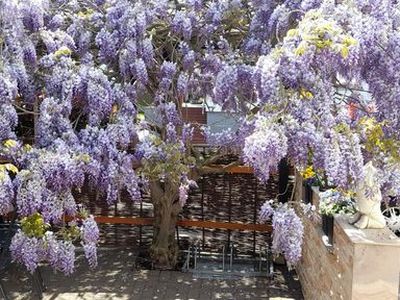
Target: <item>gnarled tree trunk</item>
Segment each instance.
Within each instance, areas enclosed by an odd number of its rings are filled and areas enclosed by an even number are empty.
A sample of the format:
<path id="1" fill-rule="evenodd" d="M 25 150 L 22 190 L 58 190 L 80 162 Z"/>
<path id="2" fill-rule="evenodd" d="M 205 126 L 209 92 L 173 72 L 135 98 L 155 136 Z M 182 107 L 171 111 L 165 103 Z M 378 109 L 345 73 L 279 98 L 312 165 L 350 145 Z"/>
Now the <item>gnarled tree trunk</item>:
<path id="1" fill-rule="evenodd" d="M 178 246 L 175 237 L 175 229 L 177 218 L 181 208 L 178 197 L 179 197 L 179 189 L 177 185 L 166 180 L 164 182 L 158 181 L 154 181 L 150 183 L 150 189 L 151 197 L 154 208 L 154 215 L 155 219 L 154 224 L 153 239 L 150 251 L 150 254 L 155 268 L 160 269 L 173 269 L 177 263 L 178 253 Z"/>

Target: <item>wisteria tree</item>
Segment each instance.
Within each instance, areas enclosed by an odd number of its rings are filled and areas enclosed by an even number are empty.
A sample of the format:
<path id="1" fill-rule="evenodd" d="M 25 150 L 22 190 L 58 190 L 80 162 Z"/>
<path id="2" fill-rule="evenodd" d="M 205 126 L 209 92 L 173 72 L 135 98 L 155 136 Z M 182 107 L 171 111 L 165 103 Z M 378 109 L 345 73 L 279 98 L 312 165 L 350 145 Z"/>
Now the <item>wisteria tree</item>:
<path id="1" fill-rule="evenodd" d="M 22 228 L 13 239 L 11 249 L 15 260 L 24 263 L 32 272 L 43 259 L 66 274 L 73 272 L 75 253 L 74 241 L 80 238 L 91 267 L 97 265 L 96 248 L 98 230 L 93 218 L 77 205 L 73 193 L 87 183 L 111 204 L 119 200 L 121 190 L 126 190 L 134 201 L 140 201 L 141 191 L 149 190 L 154 207 L 155 223 L 151 254 L 156 266 L 167 268 L 176 265 L 177 251 L 174 230 L 177 217 L 188 196 L 188 190 L 202 174 L 216 171 L 209 167 L 226 148 L 240 150 L 242 161 L 252 166 L 260 179 L 265 181 L 284 156 L 300 169 L 311 165 L 331 183 L 344 191 L 351 191 L 362 175 L 362 165 L 371 159 L 381 173 L 382 191 L 386 197 L 395 197 L 400 191 L 399 145 L 400 131 L 400 73 L 396 65 L 400 62 L 400 11 L 396 1 L 343 1 L 339 3 L 327 0 L 282 1 L 198 0 L 175 1 L 79 0 L 15 0 L 0 2 L 0 137 L 2 148 L 0 216 L 15 211 L 22 220 Z M 240 128 L 235 132 L 223 132 L 217 136 L 217 150 L 209 156 L 197 152 L 190 141 L 195 125 L 185 122 L 181 112 L 185 102 L 208 100 L 241 117 Z M 266 218 L 274 214 L 274 250 L 284 254 L 289 263 L 295 264 L 301 256 L 302 227 L 292 207 L 281 207 L 273 213 L 267 203 L 261 215 Z M 152 107 L 152 119 L 138 114 L 146 108 Z"/>

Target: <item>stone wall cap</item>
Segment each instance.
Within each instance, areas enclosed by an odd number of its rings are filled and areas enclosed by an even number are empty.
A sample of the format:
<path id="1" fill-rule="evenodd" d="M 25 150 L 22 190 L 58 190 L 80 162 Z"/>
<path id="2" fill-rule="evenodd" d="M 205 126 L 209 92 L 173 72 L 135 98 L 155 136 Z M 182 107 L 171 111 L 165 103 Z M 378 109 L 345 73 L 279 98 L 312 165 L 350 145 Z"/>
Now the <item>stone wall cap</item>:
<path id="1" fill-rule="evenodd" d="M 336 215 L 335 220 L 337 223 L 343 230 L 349 238 L 354 244 L 361 244 L 393 246 L 400 247 L 400 238 L 395 235 L 390 229 L 386 227 L 382 229 L 359 229 L 348 223 L 348 216 Z"/>

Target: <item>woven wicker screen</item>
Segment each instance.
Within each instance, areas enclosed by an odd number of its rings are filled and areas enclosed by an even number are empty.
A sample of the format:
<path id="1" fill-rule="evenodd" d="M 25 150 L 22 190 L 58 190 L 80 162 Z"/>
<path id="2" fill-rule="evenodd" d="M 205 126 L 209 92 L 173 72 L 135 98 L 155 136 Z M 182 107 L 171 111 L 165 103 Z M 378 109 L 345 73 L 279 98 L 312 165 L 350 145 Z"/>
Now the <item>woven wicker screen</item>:
<path id="1" fill-rule="evenodd" d="M 211 174 L 201 178 L 198 182 L 198 188 L 191 190 L 189 198 L 180 215 L 181 219 L 203 220 L 228 222 L 257 223 L 258 212 L 266 199 L 274 198 L 278 193 L 278 175 L 272 175 L 266 184 L 261 183 L 253 174 Z M 204 248 L 210 248 L 210 250 L 220 249 L 223 245 L 229 242 L 235 242 L 240 250 L 247 253 L 253 252 L 258 245 L 265 244 L 267 234 L 245 231 L 236 231 L 201 228 L 178 228 L 178 234 L 180 245 L 183 249 L 191 242 L 198 240 Z M 99 216 L 153 217 L 153 208 L 148 195 L 144 194 L 142 202 L 132 202 L 125 193 L 121 193 L 120 202 L 109 206 L 104 199 L 97 197 L 94 190 L 85 189 L 78 196 L 80 202 L 86 206 L 92 214 Z M 107 245 L 120 245 L 136 247 L 141 246 L 147 247 L 151 243 L 152 226 L 136 226 L 120 224 L 107 225 L 101 223 L 101 243 Z"/>

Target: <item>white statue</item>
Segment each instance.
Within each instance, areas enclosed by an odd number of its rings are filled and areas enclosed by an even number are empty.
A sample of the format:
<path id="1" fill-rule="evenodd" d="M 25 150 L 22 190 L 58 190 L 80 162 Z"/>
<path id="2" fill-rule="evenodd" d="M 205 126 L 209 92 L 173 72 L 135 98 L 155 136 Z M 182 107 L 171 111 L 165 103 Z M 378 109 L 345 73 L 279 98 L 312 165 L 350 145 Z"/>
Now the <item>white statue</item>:
<path id="1" fill-rule="evenodd" d="M 356 203 L 357 213 L 350 218 L 350 224 L 354 224 L 354 226 L 361 229 L 368 228 L 373 228 L 377 229 L 384 228 L 386 225 L 385 219 L 381 211 L 381 203 L 382 197 L 379 184 L 377 180 L 377 170 L 370 160 L 363 168 L 364 180 L 358 183 L 356 187 Z"/>

